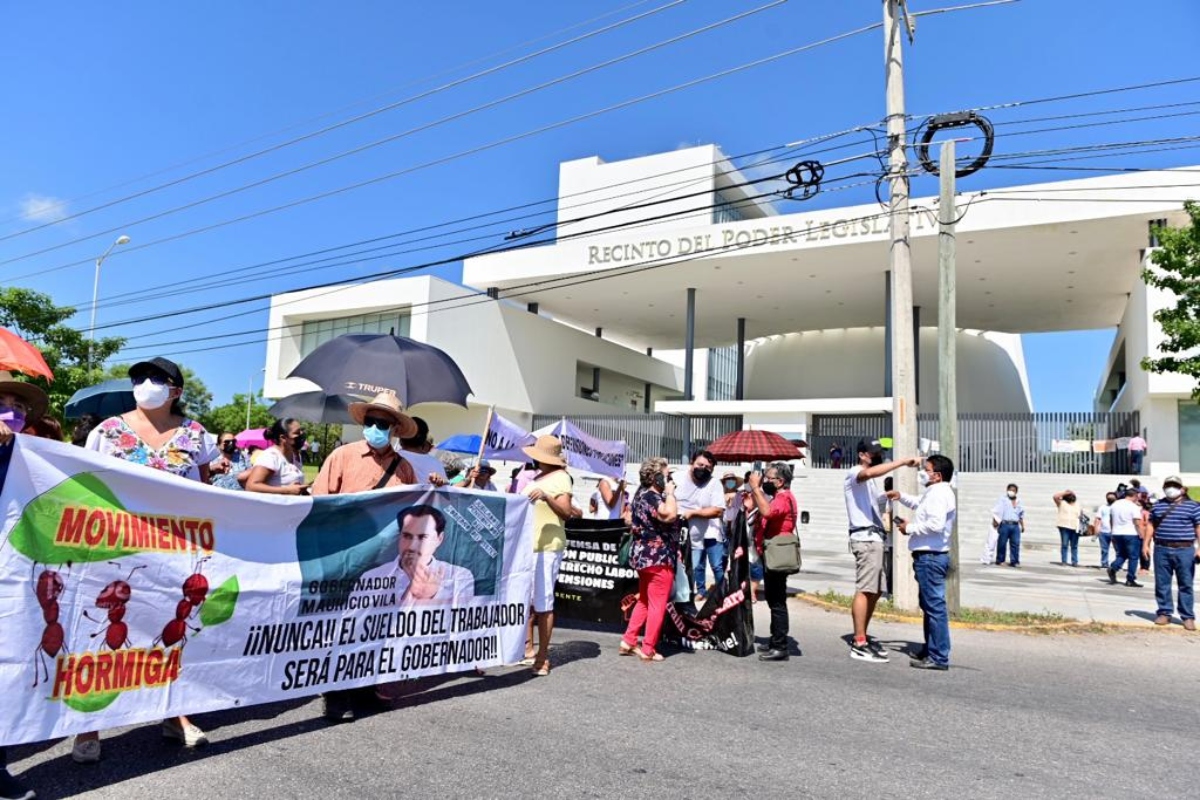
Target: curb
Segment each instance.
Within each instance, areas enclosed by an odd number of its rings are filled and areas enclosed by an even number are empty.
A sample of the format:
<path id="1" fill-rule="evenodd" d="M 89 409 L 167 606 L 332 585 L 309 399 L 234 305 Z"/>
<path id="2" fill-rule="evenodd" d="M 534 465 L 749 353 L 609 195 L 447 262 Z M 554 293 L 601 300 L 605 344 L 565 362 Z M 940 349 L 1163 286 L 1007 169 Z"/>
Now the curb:
<path id="1" fill-rule="evenodd" d="M 997 632 L 1036 633 L 1117 633 L 1160 630 L 1167 633 L 1178 634 L 1193 634 L 1197 633 L 1184 630 L 1181 626 L 1171 625 L 1161 628 L 1149 623 L 1144 624 L 1121 622 L 1078 621 L 1059 623 L 1012 625 L 988 623 L 975 623 L 951 620 L 950 624 L 951 628 Z M 794 594 L 789 597 L 821 609 L 849 614 L 850 609 L 812 595 Z M 877 612 L 872 619 L 893 622 L 920 623 L 923 618 L 919 615 L 913 616 L 891 612 Z"/>

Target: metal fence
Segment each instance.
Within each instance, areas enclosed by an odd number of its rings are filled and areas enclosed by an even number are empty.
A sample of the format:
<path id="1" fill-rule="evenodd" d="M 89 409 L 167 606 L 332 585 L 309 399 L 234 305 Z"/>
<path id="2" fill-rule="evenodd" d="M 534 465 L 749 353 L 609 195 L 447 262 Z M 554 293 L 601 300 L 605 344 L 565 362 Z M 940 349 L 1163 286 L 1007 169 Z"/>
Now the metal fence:
<path id="1" fill-rule="evenodd" d="M 720 436 L 743 429 L 742 416 L 685 416 L 650 413 L 651 414 L 569 416 L 570 421 L 584 431 L 599 438 L 611 440 L 625 440 L 627 447 L 627 463 L 637 463 L 651 456 L 662 456 L 675 463 L 686 462 L 690 450 L 706 445 Z M 534 415 L 533 426 L 535 430 L 559 421 L 562 416 Z"/>
<path id="2" fill-rule="evenodd" d="M 1068 413 L 1001 414 L 963 414 L 959 416 L 959 457 L 957 467 L 964 472 L 1020 472 L 1086 474 L 1128 474 L 1131 466 L 1129 450 L 1116 448 L 1117 439 L 1134 436 L 1141 428 L 1138 412 L 1072 412 Z M 855 447 L 859 439 L 891 436 L 891 416 L 882 415 L 818 415 L 813 417 L 809 439 L 812 466 L 833 467 L 830 449 L 836 444 L 843 450 L 842 464 L 847 466 L 855 461 Z M 933 441 L 939 440 L 939 419 L 937 414 L 918 414 L 918 436 Z"/>

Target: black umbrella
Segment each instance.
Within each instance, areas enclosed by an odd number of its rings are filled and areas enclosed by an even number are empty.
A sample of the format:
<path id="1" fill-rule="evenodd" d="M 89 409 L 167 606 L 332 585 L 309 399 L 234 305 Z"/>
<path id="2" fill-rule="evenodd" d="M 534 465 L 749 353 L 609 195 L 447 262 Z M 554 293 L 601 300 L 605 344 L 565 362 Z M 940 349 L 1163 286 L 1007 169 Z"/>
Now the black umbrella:
<path id="1" fill-rule="evenodd" d="M 406 407 L 426 402 L 447 402 L 466 407 L 466 397 L 473 392 L 454 360 L 440 349 L 408 338 L 384 334 L 345 334 L 321 345 L 299 363 L 287 376 L 309 379 L 327 392 L 369 396 L 388 391 L 394 392 Z"/>
<path id="2" fill-rule="evenodd" d="M 361 402 L 364 398 L 345 395 L 328 394 L 322 391 L 315 391 L 292 395 L 278 401 L 268 409 L 268 413 L 277 419 L 293 418 L 310 422 L 332 424 L 352 424 L 353 420 L 348 411 L 348 404 L 355 402 Z"/>

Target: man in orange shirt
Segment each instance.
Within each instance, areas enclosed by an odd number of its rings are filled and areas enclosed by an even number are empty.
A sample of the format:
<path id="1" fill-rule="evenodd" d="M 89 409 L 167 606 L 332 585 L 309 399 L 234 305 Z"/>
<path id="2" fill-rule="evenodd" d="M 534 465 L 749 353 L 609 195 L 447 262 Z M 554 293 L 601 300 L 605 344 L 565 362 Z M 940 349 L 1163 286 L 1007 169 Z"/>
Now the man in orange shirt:
<path id="1" fill-rule="evenodd" d="M 393 393 L 381 393 L 367 403 L 351 403 L 348 408 L 351 417 L 363 427 L 364 440 L 340 446 L 329 455 L 310 491 L 312 495 L 349 494 L 418 483 L 412 465 L 394 450 L 391 443 L 393 437 L 404 438 L 415 434 L 417 426 Z M 328 691 L 323 697 L 325 719 L 334 722 L 354 721 L 354 690 Z"/>
<path id="2" fill-rule="evenodd" d="M 418 483 L 412 465 L 391 447 L 392 436 L 403 438 L 411 436 L 416 432 L 417 426 L 411 417 L 407 415 L 397 397 L 391 393 L 381 393 L 368 403 L 351 403 L 348 408 L 351 417 L 363 427 L 364 440 L 340 446 L 329 455 L 311 489 L 311 495 L 347 494 L 400 485 L 414 485 Z"/>

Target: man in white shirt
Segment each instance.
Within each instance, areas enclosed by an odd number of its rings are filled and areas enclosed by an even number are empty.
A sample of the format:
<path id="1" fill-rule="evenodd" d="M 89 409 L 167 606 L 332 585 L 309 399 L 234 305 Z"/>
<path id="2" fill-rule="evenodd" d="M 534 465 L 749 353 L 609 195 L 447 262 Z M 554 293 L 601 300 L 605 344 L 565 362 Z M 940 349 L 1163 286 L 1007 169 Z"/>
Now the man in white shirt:
<path id="1" fill-rule="evenodd" d="M 1109 550 L 1112 543 L 1111 506 L 1115 503 L 1117 496 L 1115 492 L 1109 492 L 1106 496 L 1106 502 L 1097 508 L 1092 521 L 1093 533 L 1097 536 L 1101 554 L 1101 568 L 1108 569 L 1110 560 Z"/>
<path id="2" fill-rule="evenodd" d="M 844 481 L 844 494 L 849 524 L 849 548 L 855 559 L 856 589 L 852 605 L 852 616 L 854 632 L 850 653 L 851 658 L 872 663 L 887 663 L 888 657 L 885 648 L 868 638 L 867 629 L 879 598 L 886 591 L 885 554 L 886 535 L 882 519 L 886 497 L 877 479 L 901 467 L 917 467 L 920 462 L 919 457 L 883 463 L 884 448 L 878 440 L 861 440 L 857 446 L 858 464 L 847 472 Z"/>
<path id="3" fill-rule="evenodd" d="M 1137 495 L 1129 492 L 1114 502 L 1110 508 L 1111 530 L 1116 557 L 1111 561 L 1107 570 L 1110 584 L 1116 584 L 1118 575 L 1123 566 L 1128 565 L 1128 570 L 1125 586 L 1141 588 L 1142 584 L 1136 581 L 1143 545 L 1144 524 L 1142 508 L 1134 499 Z"/>
<path id="4" fill-rule="evenodd" d="M 946 578 L 951 566 L 949 553 L 956 512 L 956 496 L 950 484 L 954 471 L 952 460 L 942 455 L 933 455 L 926 460 L 924 467 L 927 478 L 927 488 L 920 498 L 894 491 L 886 493 L 889 499 L 898 501 L 916 512 L 911 520 L 898 522 L 897 526 L 901 533 L 909 537 L 909 549 L 913 554 L 914 571 L 919 590 L 919 603 L 924 616 L 925 652 L 910 660 L 910 666 L 920 669 L 944 671 L 949 669 L 950 637 L 948 613 L 945 597 Z"/>
<path id="5" fill-rule="evenodd" d="M 680 518 L 686 523 L 690 537 L 693 573 L 697 603 L 706 600 L 706 558 L 712 570 L 715 584 L 722 583 L 725 567 L 725 535 L 722 517 L 725 509 L 724 491 L 721 482 L 712 477 L 716 459 L 709 451 L 698 451 L 692 458 L 690 471 L 676 480 L 675 494 Z"/>
<path id="6" fill-rule="evenodd" d="M 396 448 L 412 466 L 416 475 L 418 485 L 425 485 L 433 482 L 431 476 L 436 475 L 444 482 L 448 480 L 444 466 L 439 458 L 428 454 L 433 448 L 428 425 L 422 418 L 412 417 L 417 426 L 417 432 L 411 437 L 399 440 L 400 447 Z"/>
<path id="7" fill-rule="evenodd" d="M 423 504 L 408 507 L 399 512 L 397 519 L 399 530 L 399 573 L 396 586 L 401 604 L 420 602 L 451 603 L 456 606 L 474 597 L 474 574 L 466 568 L 436 560 L 433 555 L 445 539 L 446 519 L 440 510 L 430 505 Z"/>

